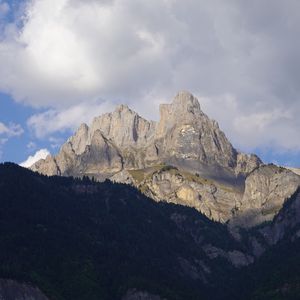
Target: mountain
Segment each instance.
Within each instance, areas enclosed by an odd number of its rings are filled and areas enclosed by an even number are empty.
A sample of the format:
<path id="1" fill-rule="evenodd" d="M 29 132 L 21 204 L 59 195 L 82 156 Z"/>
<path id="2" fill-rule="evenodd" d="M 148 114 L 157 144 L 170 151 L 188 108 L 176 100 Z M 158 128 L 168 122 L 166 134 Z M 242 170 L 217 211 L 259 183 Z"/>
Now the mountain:
<path id="1" fill-rule="evenodd" d="M 243 233 L 242 243 L 256 256 L 255 263 L 244 270 L 240 275 L 240 287 L 249 297 L 249 299 L 264 300 L 272 299 L 293 300 L 300 299 L 300 277 L 299 273 L 300 257 L 300 189 L 298 189 L 285 203 L 283 207 L 276 216 L 272 222 L 268 222 Z"/>
<path id="2" fill-rule="evenodd" d="M 265 166 L 256 155 L 240 153 L 231 144 L 216 122 L 203 113 L 197 99 L 188 92 L 184 91 L 178 93 L 170 104 L 161 104 L 160 109 L 160 120 L 156 122 L 146 120 L 124 105 L 118 106 L 115 111 L 95 118 L 90 126 L 82 124 L 76 132 L 61 148 L 57 156 L 49 156 L 33 165 L 31 169 L 47 175 L 57 175 L 81 177 L 86 176 L 102 181 L 108 178 L 112 181 L 131 184 L 136 187 L 146 195 L 157 201 L 164 201 L 193 207 L 211 219 L 225 223 L 230 222 L 238 226 L 249 227 L 257 225 L 270 220 L 276 215 L 286 199 L 294 193 L 300 183 L 300 177 L 293 172 L 276 166 Z"/>
<path id="3" fill-rule="evenodd" d="M 158 123 L 144 119 L 124 105 L 118 106 L 115 111 L 95 118 L 89 128 L 85 123 L 81 125 L 75 134 L 63 146 L 57 156 L 49 158 L 45 161 L 38 162 L 33 168 L 48 175 L 90 175 L 99 178 L 107 178 L 124 170 L 139 169 L 156 166 L 162 164 L 178 166 L 191 171 L 195 171 L 216 177 L 229 177 L 235 174 L 247 174 L 262 163 L 255 155 L 249 156 L 237 152 L 230 143 L 215 121 L 210 119 L 201 111 L 199 102 L 194 96 L 187 92 L 180 92 L 174 99 L 171 104 L 164 104 L 160 106 L 160 119 Z"/>
<path id="4" fill-rule="evenodd" d="M 300 190 L 296 191 L 285 203 L 273 220 L 251 228 L 240 229 L 238 239 L 231 231 L 230 226 L 212 221 L 193 208 L 162 202 L 155 202 L 129 185 L 114 183 L 107 181 L 100 183 L 92 180 L 87 177 L 79 178 L 53 176 L 47 177 L 10 163 L 0 164 L 0 298 L 4 300 L 72 300 L 114 299 L 119 300 L 163 300 L 208 299 L 212 300 L 243 299 L 247 300 L 262 299 L 299 299 L 300 295 L 299 283 L 300 243 Z"/>

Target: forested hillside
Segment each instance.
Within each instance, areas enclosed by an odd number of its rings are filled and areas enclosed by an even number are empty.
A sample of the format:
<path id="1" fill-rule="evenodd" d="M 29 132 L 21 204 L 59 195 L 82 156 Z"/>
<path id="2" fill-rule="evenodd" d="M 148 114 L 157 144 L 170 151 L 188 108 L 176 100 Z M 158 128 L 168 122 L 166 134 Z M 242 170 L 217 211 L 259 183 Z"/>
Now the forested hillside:
<path id="1" fill-rule="evenodd" d="M 299 299 L 299 241 L 286 238 L 269 250 L 253 264 L 247 243 L 235 240 L 229 232 L 227 226 L 210 220 L 192 208 L 162 202 L 158 203 L 146 197 L 129 185 L 106 182 L 98 183 L 86 178 L 80 179 L 43 176 L 10 163 L 0 164 L 0 278 L 29 283 L 37 287 L 51 300 L 133 299 L 124 296 L 137 291 L 145 292 L 160 297 L 155 299 L 263 299 Z M 249 259 L 246 265 L 245 259 Z"/>

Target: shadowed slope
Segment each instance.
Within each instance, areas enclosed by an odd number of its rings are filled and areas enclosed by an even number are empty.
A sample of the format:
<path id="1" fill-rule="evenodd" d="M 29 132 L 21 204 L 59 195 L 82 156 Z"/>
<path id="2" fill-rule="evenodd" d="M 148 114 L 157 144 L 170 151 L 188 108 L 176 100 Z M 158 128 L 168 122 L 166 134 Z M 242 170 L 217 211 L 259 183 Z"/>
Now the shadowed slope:
<path id="1" fill-rule="evenodd" d="M 225 254 L 229 251 L 240 251 L 241 247 L 230 236 L 225 226 L 213 222 L 192 209 L 165 203 L 157 203 L 147 198 L 132 187 L 108 182 L 95 183 L 86 178 L 82 180 L 62 177 L 46 177 L 11 164 L 0 165 L 0 277 L 29 281 L 38 286 L 52 299 L 121 299 L 129 289 L 145 290 L 169 299 L 200 299 L 211 299 L 211 292 L 217 300 L 224 294 L 231 293 L 230 288 L 219 280 L 235 269 L 228 258 L 222 256 L 212 259 L 203 249 L 208 246 L 223 250 Z"/>

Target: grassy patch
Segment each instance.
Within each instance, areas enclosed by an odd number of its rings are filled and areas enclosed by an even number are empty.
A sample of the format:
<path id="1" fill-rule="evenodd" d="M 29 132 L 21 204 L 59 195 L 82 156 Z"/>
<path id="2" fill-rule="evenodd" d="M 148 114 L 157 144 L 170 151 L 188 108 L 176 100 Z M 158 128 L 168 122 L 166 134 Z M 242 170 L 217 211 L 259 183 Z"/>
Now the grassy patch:
<path id="1" fill-rule="evenodd" d="M 162 164 L 159 165 L 157 165 L 143 169 L 132 170 L 128 170 L 128 171 L 138 185 L 142 183 L 146 178 L 150 178 L 154 173 L 160 170 L 166 166 Z"/>
<path id="2" fill-rule="evenodd" d="M 155 166 L 143 169 L 133 170 L 129 170 L 130 175 L 132 176 L 135 181 L 137 185 L 141 185 L 140 189 L 143 193 L 146 189 L 142 183 L 144 180 L 149 179 L 156 173 L 160 173 L 167 172 L 171 174 L 171 175 L 175 175 L 182 176 L 186 181 L 190 182 L 194 182 L 198 184 L 205 185 L 209 185 L 211 184 L 216 186 L 217 188 L 229 193 L 236 193 L 239 191 L 233 187 L 221 184 L 213 180 L 202 177 L 198 174 L 194 174 L 186 171 L 180 170 L 176 167 L 169 165 L 160 164 Z"/>
<path id="3" fill-rule="evenodd" d="M 136 182 L 136 183 L 140 184 L 145 178 L 145 176 L 146 172 L 142 169 L 138 170 L 130 170 L 128 171 L 133 178 Z"/>

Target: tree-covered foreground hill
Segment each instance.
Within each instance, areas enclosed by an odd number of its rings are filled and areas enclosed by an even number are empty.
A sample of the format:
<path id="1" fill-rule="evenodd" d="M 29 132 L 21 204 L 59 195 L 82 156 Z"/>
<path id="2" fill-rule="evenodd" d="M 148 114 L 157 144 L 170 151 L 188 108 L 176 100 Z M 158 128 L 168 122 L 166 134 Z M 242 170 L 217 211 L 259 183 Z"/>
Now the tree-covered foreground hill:
<path id="1" fill-rule="evenodd" d="M 227 274 L 233 270 L 233 266 L 223 257 L 211 261 L 199 245 L 210 244 L 226 250 L 237 246 L 223 225 L 211 221 L 194 210 L 179 206 L 155 202 L 147 198 L 131 187 L 126 185 L 114 184 L 110 182 L 96 183 L 86 179 L 76 179 L 60 177 L 45 177 L 14 165 L 7 163 L 0 165 L 0 277 L 29 282 L 37 286 L 51 299 L 120 299 L 131 289 L 147 291 L 169 299 L 211 299 L 212 292 L 216 300 L 231 292 L 227 285 Z"/>
<path id="2" fill-rule="evenodd" d="M 147 198 L 130 186 L 108 182 L 96 183 L 86 178 L 78 179 L 59 177 L 46 177 L 9 163 L 0 164 L 0 278 L 29 283 L 38 287 L 51 300 L 130 299 L 125 296 L 134 291 L 145 291 L 162 299 L 298 299 L 299 285 L 298 267 L 300 260 L 297 242 L 288 247 L 288 241 L 268 252 L 252 266 L 236 269 L 226 254 L 247 253 L 247 247 L 233 238 L 229 233 L 226 226 L 209 220 L 194 209 L 161 202 L 157 203 Z M 281 254 L 287 252 L 289 257 Z"/>

